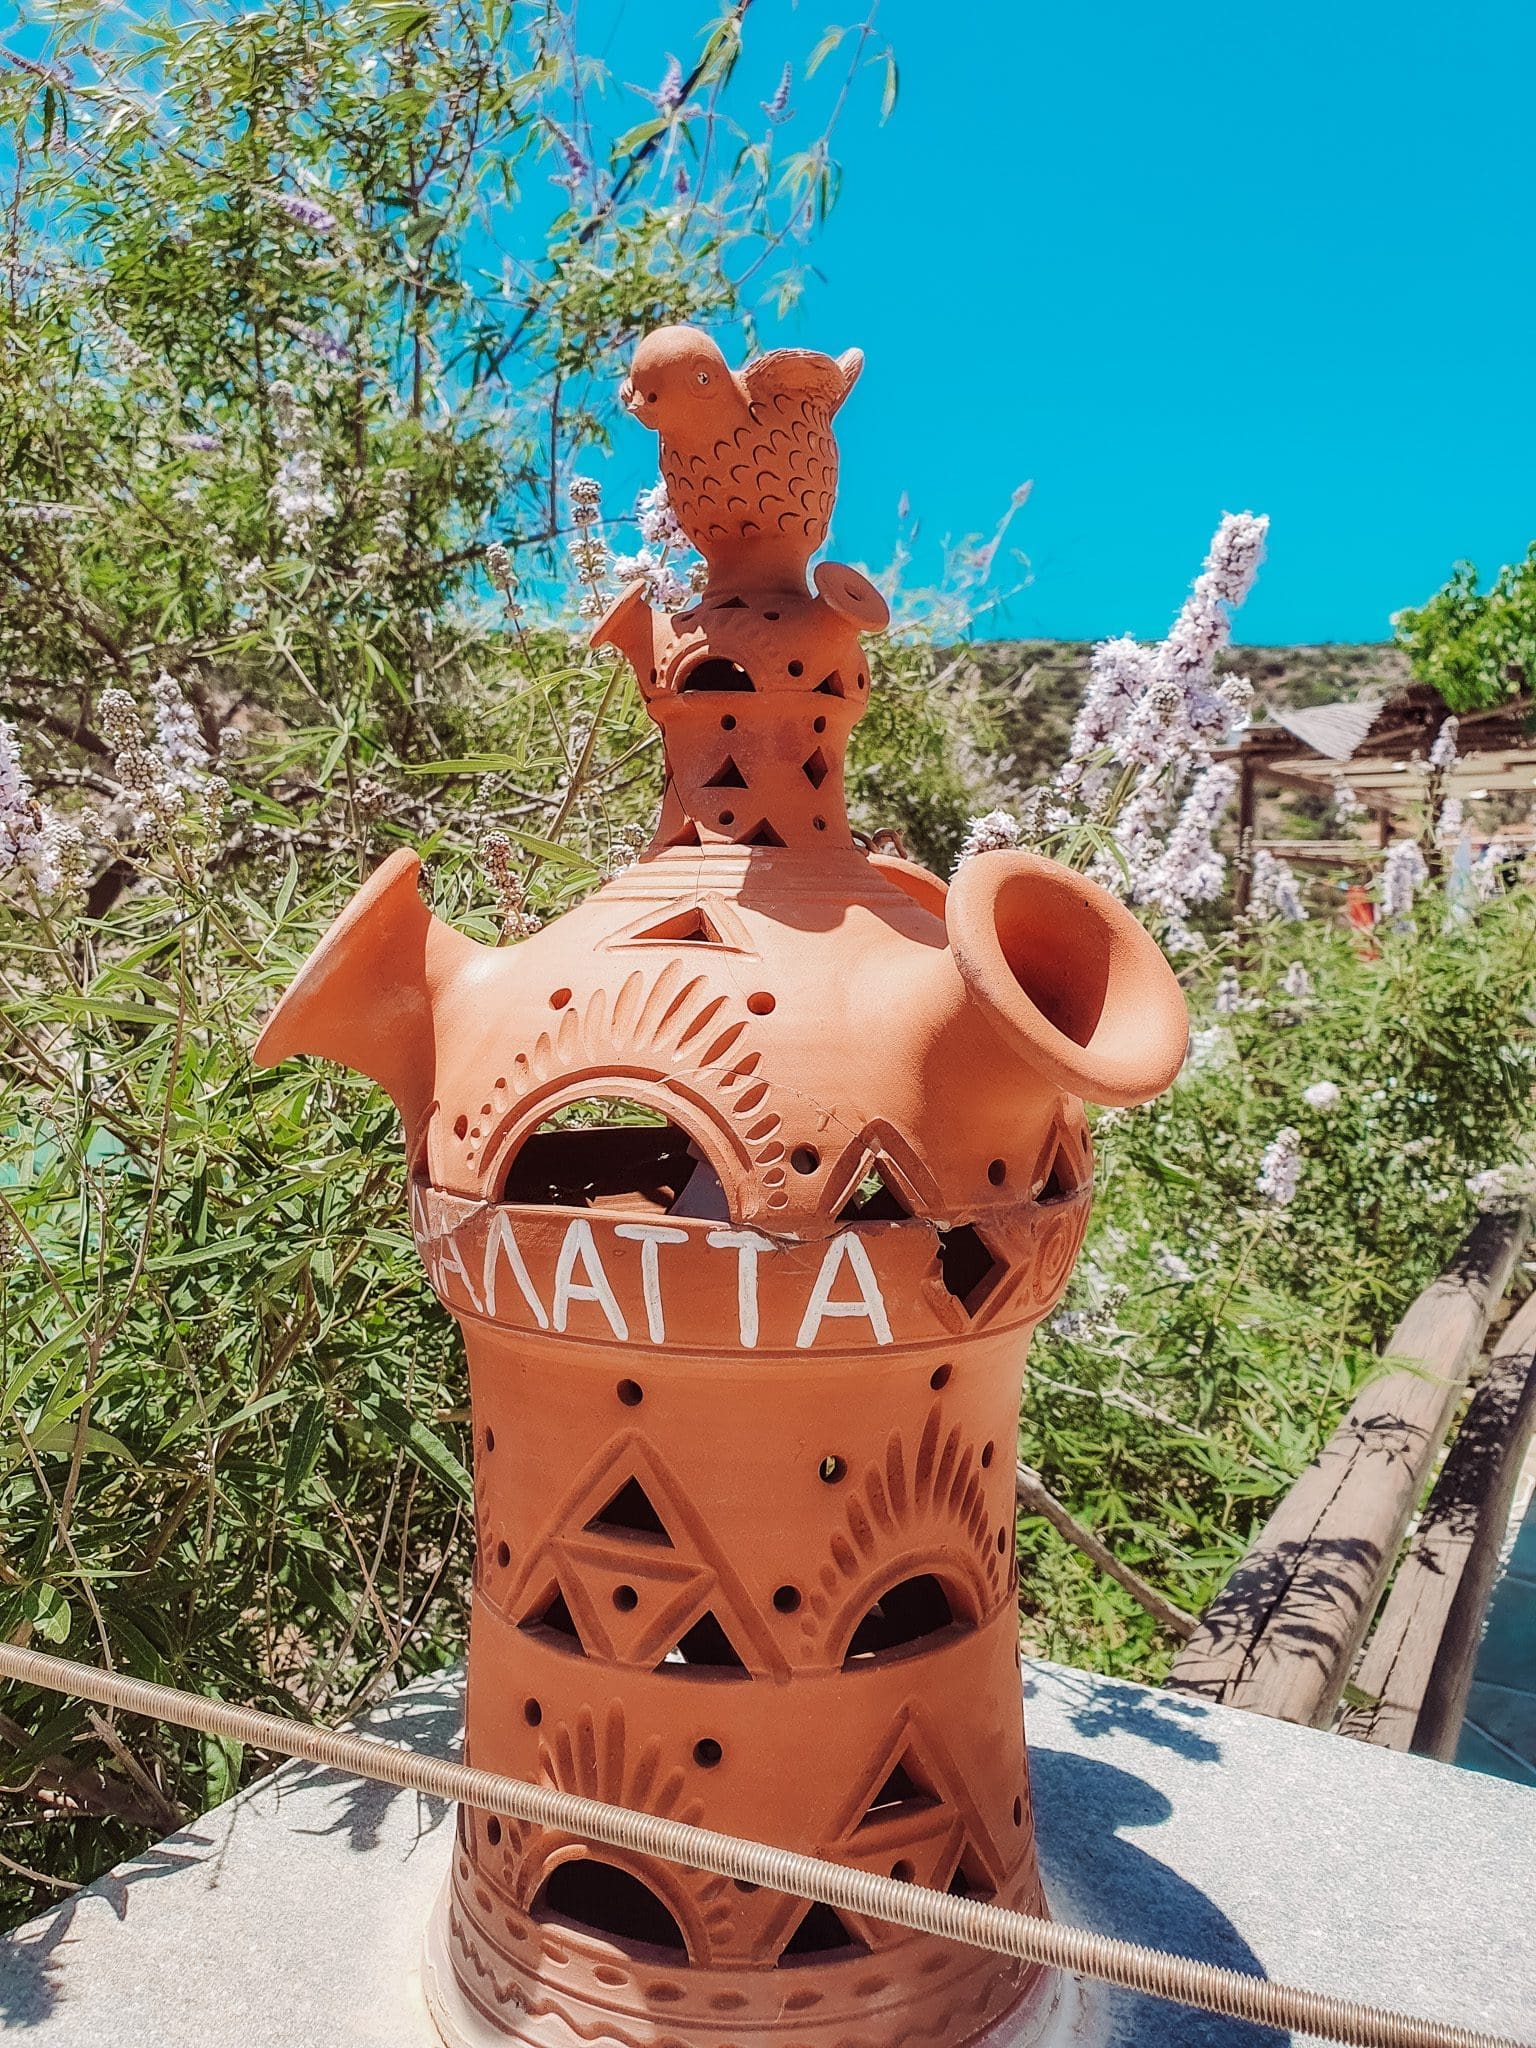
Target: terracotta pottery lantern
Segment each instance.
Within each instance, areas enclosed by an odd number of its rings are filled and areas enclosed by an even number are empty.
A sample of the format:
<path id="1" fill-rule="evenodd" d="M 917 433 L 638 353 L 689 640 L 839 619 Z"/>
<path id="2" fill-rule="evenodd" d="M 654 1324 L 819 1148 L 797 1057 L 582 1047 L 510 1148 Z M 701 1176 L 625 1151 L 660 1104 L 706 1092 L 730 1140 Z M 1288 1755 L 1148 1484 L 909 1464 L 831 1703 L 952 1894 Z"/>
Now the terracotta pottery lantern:
<path id="1" fill-rule="evenodd" d="M 663 738 L 667 783 L 648 853 L 538 935 L 499 950 L 462 937 L 423 906 L 412 853 L 388 859 L 333 926 L 266 1026 L 257 1058 L 319 1053 L 362 1070 L 391 1092 L 405 1124 L 414 1232 L 435 1291 L 463 1328 L 473 1396 L 477 1554 L 468 1683 L 467 1757 L 478 1766 L 1012 1906 L 1041 1911 L 1021 1710 L 1014 1553 L 1015 1428 L 1028 1335 L 1061 1294 L 1087 1223 L 1092 1158 L 1081 1103 L 1134 1104 L 1166 1086 L 1185 1052 L 1185 1008 L 1171 971 L 1131 913 L 1082 877 L 1022 851 L 971 858 L 953 883 L 858 844 L 844 812 L 843 755 L 870 689 L 860 633 L 886 624 L 886 603 L 857 570 L 808 560 L 826 539 L 837 474 L 832 422 L 862 359 L 781 350 L 733 372 L 703 334 L 669 328 L 638 348 L 624 400 L 656 432 L 673 509 L 710 568 L 703 595 L 674 617 L 627 589 L 593 636 L 626 656 Z M 427 1995 L 446 2041 L 554 2048 L 943 2048 L 1040 2039 L 1056 1999 L 1043 1975 L 1006 1959 L 492 1817 L 462 1813 L 451 1876 L 428 1942 Z M 606 1121 L 561 1120 L 560 1111 L 593 1100 L 629 1106 Z"/>

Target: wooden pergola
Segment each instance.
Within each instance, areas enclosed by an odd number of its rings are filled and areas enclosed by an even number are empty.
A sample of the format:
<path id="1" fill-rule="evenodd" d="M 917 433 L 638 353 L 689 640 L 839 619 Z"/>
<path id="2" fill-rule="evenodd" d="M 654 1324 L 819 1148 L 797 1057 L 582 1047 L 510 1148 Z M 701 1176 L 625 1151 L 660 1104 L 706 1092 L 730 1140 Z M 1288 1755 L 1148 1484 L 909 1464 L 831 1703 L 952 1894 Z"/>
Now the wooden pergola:
<path id="1" fill-rule="evenodd" d="M 1260 840 L 1255 843 L 1291 861 L 1369 867 L 1380 855 L 1404 815 L 1423 805 L 1431 785 L 1430 752 L 1449 713 L 1437 691 L 1415 683 L 1396 692 L 1303 708 L 1277 710 L 1245 733 L 1240 744 L 1220 755 L 1239 770 L 1238 827 L 1245 840 L 1253 836 L 1259 795 L 1265 785 L 1326 797 L 1346 785 L 1375 823 L 1375 845 L 1365 836 L 1310 840 Z M 1532 699 L 1523 697 L 1498 707 L 1460 717 L 1455 763 L 1435 779 L 1437 800 L 1456 796 L 1467 802 L 1521 794 L 1536 802 L 1536 737 Z M 1501 837 L 1525 838 L 1529 826 L 1500 827 Z M 1246 894 L 1247 868 L 1239 875 L 1239 893 Z"/>

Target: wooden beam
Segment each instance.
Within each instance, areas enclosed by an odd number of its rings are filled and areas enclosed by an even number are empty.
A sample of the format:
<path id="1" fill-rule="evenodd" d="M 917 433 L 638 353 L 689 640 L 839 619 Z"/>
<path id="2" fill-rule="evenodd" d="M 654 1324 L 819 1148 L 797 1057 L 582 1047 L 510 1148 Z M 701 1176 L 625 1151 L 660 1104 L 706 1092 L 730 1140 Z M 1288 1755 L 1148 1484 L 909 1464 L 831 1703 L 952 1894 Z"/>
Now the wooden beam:
<path id="1" fill-rule="evenodd" d="M 1256 846 L 1290 862 L 1309 862 L 1327 865 L 1361 864 L 1372 867 L 1380 863 L 1382 849 L 1359 839 L 1304 840 L 1300 839 L 1263 839 Z"/>
<path id="2" fill-rule="evenodd" d="M 1390 1340 L 1382 1374 L 1363 1388 L 1329 1441 L 1288 1491 L 1174 1663 L 1169 1688 L 1303 1724 L 1327 1726 L 1382 1594 L 1406 1527 L 1496 1303 L 1529 1230 L 1524 1210 L 1484 1215 L 1469 1233 L 1451 1266 L 1412 1303 Z"/>
<path id="3" fill-rule="evenodd" d="M 1457 1747 L 1483 1623 L 1524 1453 L 1536 1424 L 1536 1299 L 1534 1293 L 1511 1320 L 1480 1380 L 1353 1682 L 1374 1703 L 1347 1709 L 1339 1732 L 1371 1743 L 1451 1760 Z"/>

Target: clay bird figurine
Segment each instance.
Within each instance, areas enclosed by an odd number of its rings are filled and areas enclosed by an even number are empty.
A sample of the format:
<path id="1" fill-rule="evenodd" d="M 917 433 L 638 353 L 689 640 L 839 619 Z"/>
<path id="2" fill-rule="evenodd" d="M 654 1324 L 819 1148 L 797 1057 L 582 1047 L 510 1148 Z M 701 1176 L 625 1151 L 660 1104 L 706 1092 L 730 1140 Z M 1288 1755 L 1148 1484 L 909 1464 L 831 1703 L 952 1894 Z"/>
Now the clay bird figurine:
<path id="1" fill-rule="evenodd" d="M 852 348 L 836 358 L 800 348 L 771 351 L 733 373 L 716 344 L 700 330 L 678 325 L 653 332 L 640 343 L 620 395 L 625 407 L 660 435 L 660 466 L 673 511 L 715 578 L 740 586 L 804 585 L 807 561 L 825 541 L 836 489 L 838 458 L 830 422 L 863 368 L 863 352 Z"/>

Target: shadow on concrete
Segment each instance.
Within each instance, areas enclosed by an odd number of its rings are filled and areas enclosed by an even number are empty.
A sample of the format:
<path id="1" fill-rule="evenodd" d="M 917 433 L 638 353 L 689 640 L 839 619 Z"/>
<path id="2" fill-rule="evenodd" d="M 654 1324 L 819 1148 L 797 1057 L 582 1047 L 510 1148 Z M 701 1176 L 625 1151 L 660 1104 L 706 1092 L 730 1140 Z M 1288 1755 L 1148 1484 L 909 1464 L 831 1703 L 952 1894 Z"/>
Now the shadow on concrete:
<path id="1" fill-rule="evenodd" d="M 327 1767 L 290 1766 L 278 1775 L 277 1784 L 284 1799 L 297 1794 L 307 1802 L 325 1799 L 331 1817 L 322 1824 L 288 1820 L 293 1832 L 322 1837 L 344 1835 L 351 1850 L 364 1853 L 379 1847 L 385 1821 L 403 1798 L 416 1804 L 415 1844 L 436 1831 L 453 1812 L 452 1803 Z M 457 1677 L 453 1682 L 400 1695 L 368 1717 L 363 1732 L 404 1745 L 417 1752 L 453 1761 L 459 1760 L 462 1738 L 462 1683 Z"/>
<path id="2" fill-rule="evenodd" d="M 93 1940 L 101 1932 L 99 1914 L 87 1911 L 95 1901 L 105 1902 L 117 1922 L 127 1922 L 131 1889 L 148 1881 L 200 1870 L 214 1883 L 233 1841 L 244 1828 L 275 1823 L 290 1834 L 345 1835 L 349 1848 L 364 1853 L 380 1846 L 387 1818 L 398 1834 L 401 1820 L 391 1812 L 402 1798 L 416 1802 L 415 1837 L 406 1855 L 451 1818 L 452 1805 L 377 1781 L 360 1779 L 334 1769 L 291 1762 L 241 1792 L 236 1798 L 118 1867 L 30 1923 L 0 1935 L 0 2032 L 40 2024 L 60 2002 L 70 1943 Z M 442 1757 L 457 1759 L 462 1731 L 462 1674 L 456 1673 L 429 1687 L 420 1686 L 389 1700 L 358 1723 L 364 1732 Z M 255 1813 L 255 1801 L 274 1801 L 264 1814 Z M 311 1811 L 329 1816 L 313 1825 L 307 1818 Z"/>
<path id="3" fill-rule="evenodd" d="M 1030 1745 L 1030 1769 L 1035 1791 L 1037 1833 L 1050 1890 L 1063 1918 L 1122 1939 L 1257 1976 L 1267 1974 L 1235 1925 L 1203 1892 L 1138 1845 L 1122 1838 L 1119 1830 L 1155 1827 L 1171 1818 L 1173 1807 L 1164 1793 L 1131 1772 L 1074 1753 Z M 1128 1993 L 1107 1993 L 1114 2017 L 1110 2048 L 1289 2048 L 1291 2034 Z"/>
<path id="4" fill-rule="evenodd" d="M 1089 1740 L 1116 1732 L 1136 1735 L 1193 1762 L 1218 1763 L 1223 1759 L 1220 1744 L 1200 1725 L 1211 1718 L 1210 1708 L 1198 1700 L 1110 1680 L 1098 1675 L 1054 1667 L 1045 1681 L 1025 1667 L 1026 1722 L 1029 1700 L 1047 1689 L 1054 1704 L 1061 1706 L 1074 1732 Z M 1036 1753 L 1031 1742 L 1030 1757 Z"/>
<path id="5" fill-rule="evenodd" d="M 51 2012 L 59 1999 L 65 1950 L 72 1939 L 87 1938 L 83 1932 L 72 1936 L 73 1922 L 91 1900 L 105 1901 L 117 1922 L 127 1921 L 130 1888 L 149 1880 L 181 1874 L 202 1864 L 214 1843 L 210 1836 L 185 1829 L 101 1878 L 43 1916 L 5 1935 L 0 1945 L 0 2032 L 40 2024 Z"/>

